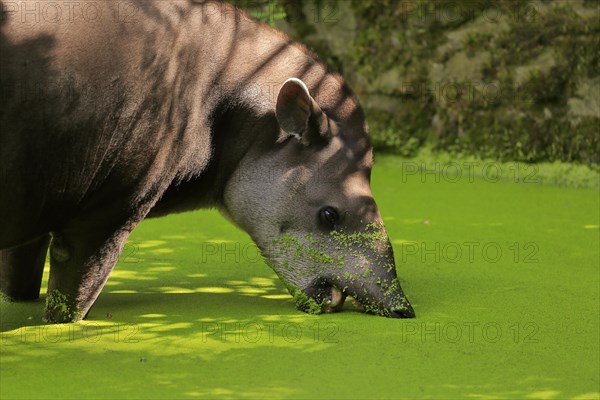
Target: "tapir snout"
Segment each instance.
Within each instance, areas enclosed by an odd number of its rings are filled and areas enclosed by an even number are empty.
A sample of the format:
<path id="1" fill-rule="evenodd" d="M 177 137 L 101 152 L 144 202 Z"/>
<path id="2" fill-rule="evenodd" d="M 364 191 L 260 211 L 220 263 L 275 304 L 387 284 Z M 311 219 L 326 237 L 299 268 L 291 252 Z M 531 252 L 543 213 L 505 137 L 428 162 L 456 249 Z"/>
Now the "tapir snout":
<path id="1" fill-rule="evenodd" d="M 287 233 L 273 240 L 272 246 L 265 253 L 273 268 L 286 284 L 295 301 L 298 308 L 308 313 L 335 312 L 341 310 L 347 296 L 353 297 L 366 312 L 392 318 L 412 318 L 416 314 L 404 293 L 397 278 L 392 247 L 382 226 L 375 224 L 368 224 L 364 230 L 349 232 L 341 230 L 317 234 L 305 234 L 298 232 Z"/>

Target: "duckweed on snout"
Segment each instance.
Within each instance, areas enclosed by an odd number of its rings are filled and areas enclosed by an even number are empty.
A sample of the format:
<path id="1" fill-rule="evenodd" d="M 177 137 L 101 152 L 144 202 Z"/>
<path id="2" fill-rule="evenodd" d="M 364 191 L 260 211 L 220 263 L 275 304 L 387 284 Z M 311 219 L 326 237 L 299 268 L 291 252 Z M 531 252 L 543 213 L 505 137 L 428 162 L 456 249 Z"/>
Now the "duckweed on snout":
<path id="1" fill-rule="evenodd" d="M 306 292 L 311 288 L 337 286 L 343 294 L 355 297 L 366 312 L 388 316 L 390 306 L 397 311 L 403 309 L 407 298 L 397 293 L 402 293 L 398 279 L 388 277 L 395 267 L 387 234 L 382 224 L 367 224 L 362 231 L 348 232 L 337 230 L 328 233 L 286 233 L 272 240 L 271 246 L 266 255 L 267 262 L 281 278 L 292 296 L 298 309 L 313 314 L 320 314 L 331 301 L 327 298 L 315 298 Z M 375 283 L 379 288 L 379 293 L 368 292 L 368 283 Z M 381 306 L 384 298 L 388 307 Z"/>

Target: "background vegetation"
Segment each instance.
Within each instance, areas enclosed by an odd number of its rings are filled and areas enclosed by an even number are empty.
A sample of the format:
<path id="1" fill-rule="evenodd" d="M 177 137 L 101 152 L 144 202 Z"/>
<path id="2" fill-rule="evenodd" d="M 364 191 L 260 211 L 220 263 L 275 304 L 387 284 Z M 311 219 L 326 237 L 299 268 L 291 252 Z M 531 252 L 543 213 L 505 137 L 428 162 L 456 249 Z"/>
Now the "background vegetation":
<path id="1" fill-rule="evenodd" d="M 333 68 L 342 74 L 357 94 L 367 112 L 376 149 L 412 156 L 424 145 L 440 150 L 503 160 L 515 160 L 527 162 L 560 161 L 584 163 L 597 169 L 599 165 L 600 87 L 600 2 L 593 0 L 521 1 L 497 0 L 239 0 L 237 4 L 311 48 Z"/>

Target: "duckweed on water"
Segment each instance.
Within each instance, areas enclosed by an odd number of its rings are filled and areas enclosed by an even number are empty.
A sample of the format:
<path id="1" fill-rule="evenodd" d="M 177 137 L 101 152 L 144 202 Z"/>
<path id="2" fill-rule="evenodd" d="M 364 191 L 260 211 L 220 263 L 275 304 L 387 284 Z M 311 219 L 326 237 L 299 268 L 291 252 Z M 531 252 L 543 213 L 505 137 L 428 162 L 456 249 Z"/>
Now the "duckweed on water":
<path id="1" fill-rule="evenodd" d="M 470 222 L 477 219 L 477 234 L 497 243 L 509 243 L 517 235 L 539 244 L 538 264 L 514 263 L 513 257 L 502 257 L 494 266 L 477 256 L 474 263 L 443 263 L 437 269 L 423 268 L 419 255 L 408 258 L 405 275 L 412 284 L 409 299 L 416 301 L 419 320 L 394 320 L 348 312 L 335 316 L 297 315 L 279 300 L 224 294 L 153 294 L 156 281 L 114 278 L 136 294 L 103 293 L 83 326 L 33 327 L 44 308 L 40 302 L 0 303 L 0 318 L 6 331 L 2 332 L 0 386 L 1 398 L 68 398 L 80 393 L 82 397 L 116 399 L 127 397 L 190 398 L 262 397 L 327 399 L 334 398 L 429 398 L 510 397 L 598 398 L 598 325 L 589 321 L 598 309 L 598 191 L 546 185 L 521 185 L 510 182 L 482 183 L 422 180 L 417 173 L 398 189 L 403 169 L 380 164 L 372 185 L 386 216 L 395 217 L 385 227 L 407 239 L 423 238 L 424 225 L 405 223 L 407 208 L 415 215 L 444 214 L 446 223 L 437 224 L 434 240 L 445 237 L 460 244 L 474 239 Z M 246 236 L 225 221 L 215 209 L 145 220 L 131 235 L 137 244 L 166 235 L 187 235 L 171 244 L 177 250 L 167 257 L 174 268 L 171 272 L 152 272 L 153 262 L 165 262 L 164 256 L 150 254 L 139 264 L 120 263 L 116 270 L 131 269 L 163 279 L 187 282 L 200 271 L 207 276 L 193 282 L 199 286 L 237 279 L 249 282 L 256 277 L 274 278 L 266 265 L 251 263 L 241 265 L 231 256 L 222 264 L 219 253 L 200 266 L 197 247 L 207 236 L 245 242 Z M 498 207 L 487 213 L 484 206 L 474 211 L 472 205 L 492 202 Z M 501 337 L 493 344 L 494 328 L 501 328 Z M 509 368 L 489 360 L 512 360 Z M 543 376 L 527 379 L 533 372 L 543 371 Z M 425 354 L 436 360 L 422 365 Z M 568 325 L 556 315 L 568 315 Z M 351 268 L 333 271 L 342 276 Z M 498 229 L 499 221 L 512 229 Z M 404 194 L 402 207 L 396 199 Z M 380 278 L 390 286 L 392 279 Z M 580 294 L 574 307 L 574 293 Z M 160 316 L 143 318 L 147 313 Z M 540 279 L 542 264 L 545 276 Z"/>

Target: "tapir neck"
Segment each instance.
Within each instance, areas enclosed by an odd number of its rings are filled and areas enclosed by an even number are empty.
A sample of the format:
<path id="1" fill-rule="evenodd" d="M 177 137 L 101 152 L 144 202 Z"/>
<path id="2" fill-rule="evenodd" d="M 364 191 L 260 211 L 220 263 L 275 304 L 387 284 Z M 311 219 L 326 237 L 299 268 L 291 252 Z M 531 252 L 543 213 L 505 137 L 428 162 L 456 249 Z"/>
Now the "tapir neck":
<path id="1" fill-rule="evenodd" d="M 208 2 L 201 5 L 191 5 L 190 16 L 186 21 L 190 30 L 189 43 L 184 49 L 190 54 L 185 59 L 195 61 L 196 90 L 196 113 L 206 115 L 210 134 L 211 155 L 209 164 L 200 171 L 182 171 L 176 190 L 170 189 L 156 209 L 160 208 L 172 198 L 179 197 L 188 203 L 182 206 L 187 209 L 206 207 L 219 207 L 222 203 L 222 192 L 241 159 L 250 153 L 257 154 L 274 149 L 280 138 L 280 131 L 274 115 L 276 99 L 282 85 L 289 77 L 297 77 L 305 82 L 325 112 L 336 120 L 346 120 L 358 107 L 356 100 L 344 83 L 337 75 L 329 73 L 325 65 L 306 49 L 270 27 L 251 18 L 243 12 L 226 3 Z"/>

